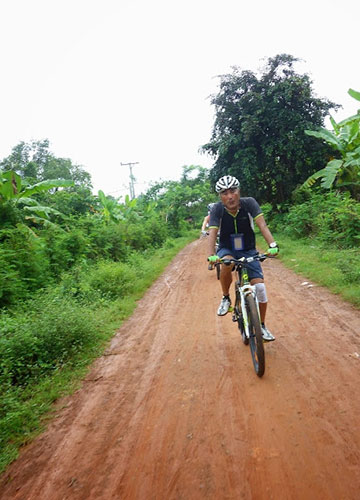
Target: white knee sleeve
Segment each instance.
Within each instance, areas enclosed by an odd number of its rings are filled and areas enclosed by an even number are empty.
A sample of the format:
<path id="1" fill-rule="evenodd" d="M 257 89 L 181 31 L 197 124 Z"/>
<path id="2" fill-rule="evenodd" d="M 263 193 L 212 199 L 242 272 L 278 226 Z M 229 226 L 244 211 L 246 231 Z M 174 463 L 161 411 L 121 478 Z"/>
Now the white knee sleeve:
<path id="1" fill-rule="evenodd" d="M 267 297 L 265 284 L 263 283 L 257 283 L 255 284 L 256 292 L 259 303 L 266 303 L 267 301 Z"/>

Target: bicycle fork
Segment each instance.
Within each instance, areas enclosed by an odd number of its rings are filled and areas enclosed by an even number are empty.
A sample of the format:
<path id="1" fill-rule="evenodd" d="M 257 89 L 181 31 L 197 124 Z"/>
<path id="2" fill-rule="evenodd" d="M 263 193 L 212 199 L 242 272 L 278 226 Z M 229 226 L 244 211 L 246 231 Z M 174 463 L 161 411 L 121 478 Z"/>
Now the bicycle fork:
<path id="1" fill-rule="evenodd" d="M 249 339 L 250 337 L 249 323 L 247 311 L 246 304 L 245 300 L 248 295 L 253 295 L 255 301 L 258 314 L 260 318 L 259 306 L 257 297 L 256 292 L 255 286 L 246 284 L 241 287 L 240 282 L 236 282 L 236 290 L 240 297 L 240 310 L 239 312 L 235 306 L 233 316 L 232 318 L 234 322 L 238 321 L 241 314 L 244 327 L 246 337 Z"/>

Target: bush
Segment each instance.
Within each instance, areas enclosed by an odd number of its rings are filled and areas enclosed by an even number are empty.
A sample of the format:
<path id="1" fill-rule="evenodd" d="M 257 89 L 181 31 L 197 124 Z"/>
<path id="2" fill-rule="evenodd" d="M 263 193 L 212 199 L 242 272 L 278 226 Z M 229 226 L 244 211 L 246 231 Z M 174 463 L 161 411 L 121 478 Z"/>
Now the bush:
<path id="1" fill-rule="evenodd" d="M 83 231 L 76 227 L 67 231 L 62 230 L 61 228 L 52 227 L 42 231 L 42 236 L 46 245 L 46 250 L 51 266 L 52 273 L 54 277 L 59 278 L 63 272 L 73 267 L 75 263 L 84 258 L 87 252 L 89 242 L 88 241 Z"/>
<path id="2" fill-rule="evenodd" d="M 125 263 L 107 261 L 103 261 L 98 263 L 94 266 L 88 269 L 87 273 L 81 278 L 87 287 L 100 293 L 104 297 L 112 300 L 114 299 L 121 298 L 131 291 L 136 279 L 136 273 L 135 269 Z"/>
<path id="3" fill-rule="evenodd" d="M 47 286 L 51 280 L 50 265 L 43 240 L 35 235 L 30 229 L 20 223 L 16 228 L 4 229 L 0 231 L 0 262 L 1 266 L 2 282 L 0 286 L 0 307 L 14 304 L 17 301 L 30 295 L 30 293 L 40 288 Z"/>
<path id="4" fill-rule="evenodd" d="M 2 313 L 0 320 L 0 380 L 3 390 L 12 385 L 23 386 L 42 375 L 59 367 L 75 355 L 80 350 L 85 346 L 90 344 L 99 337 L 100 333 L 89 311 L 71 299 L 59 296 L 55 290 L 42 295 L 27 304 L 29 313 L 25 313 L 21 310 L 12 314 Z"/>
<path id="5" fill-rule="evenodd" d="M 350 249 L 346 256 L 341 256 L 337 261 L 337 267 L 343 274 L 344 278 L 347 283 L 360 283 L 360 255 L 357 248 L 356 250 L 352 251 Z"/>
<path id="6" fill-rule="evenodd" d="M 299 205 L 292 206 L 289 210 L 288 214 L 283 217 L 283 231 L 290 236 L 295 237 L 314 237 L 326 244 L 335 245 L 341 248 L 345 248 L 358 247 L 360 240 L 360 203 L 350 197 L 348 193 L 342 193 L 331 192 L 324 194 L 317 193 L 313 194 L 309 200 Z"/>
<path id="7" fill-rule="evenodd" d="M 123 260 L 124 256 L 129 250 L 125 240 L 125 230 L 126 224 L 123 222 L 116 224 L 112 222 L 106 224 L 99 219 L 93 217 L 81 220 L 81 228 L 88 234 L 89 244 L 87 251 L 87 257 L 91 259 L 96 259 L 100 258 L 105 259 L 111 259 L 114 261 L 118 261 Z"/>
<path id="8" fill-rule="evenodd" d="M 93 264 L 83 264 L 73 269 L 71 273 L 64 274 L 59 288 L 62 294 L 72 296 L 81 302 L 92 303 L 105 300 L 114 300 L 123 297 L 131 291 L 136 279 L 137 274 L 135 268 L 126 263 L 115 262 L 108 260 L 104 260 Z"/>
<path id="9" fill-rule="evenodd" d="M 7 305 L 15 304 L 17 300 L 25 295 L 27 290 L 26 286 L 26 282 L 22 280 L 16 267 L 16 251 L 11 250 L 0 247 L 0 307 L 9 306 Z"/>

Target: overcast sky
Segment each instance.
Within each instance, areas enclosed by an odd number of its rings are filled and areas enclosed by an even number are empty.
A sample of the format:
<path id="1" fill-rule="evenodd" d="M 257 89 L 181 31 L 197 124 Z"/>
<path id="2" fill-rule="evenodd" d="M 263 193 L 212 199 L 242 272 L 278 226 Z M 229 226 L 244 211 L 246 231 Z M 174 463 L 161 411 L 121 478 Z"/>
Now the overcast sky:
<path id="1" fill-rule="evenodd" d="M 91 174 L 95 193 L 99 189 L 116 197 L 128 192 L 129 169 L 120 163 L 139 162 L 133 168 L 136 194 L 146 189 L 150 182 L 162 179 L 179 179 L 183 165 L 200 165 L 211 168 L 211 159 L 199 153 L 198 149 L 210 139 L 214 116 L 208 95 L 218 92 L 219 75 L 230 73 L 233 66 L 256 71 L 262 67 L 266 59 L 281 53 L 287 53 L 304 60 L 296 71 L 310 74 L 315 94 L 343 105 L 344 109 L 333 116 L 339 120 L 356 112 L 358 103 L 347 95 L 349 87 L 360 91 L 359 34 L 360 1 L 356 0 L 304 0 L 295 3 L 288 0 L 261 0 L 245 2 L 241 0 L 0 0 L 0 160 L 9 155 L 13 147 L 21 141 L 49 139 L 51 151 L 58 157 L 69 158 Z"/>

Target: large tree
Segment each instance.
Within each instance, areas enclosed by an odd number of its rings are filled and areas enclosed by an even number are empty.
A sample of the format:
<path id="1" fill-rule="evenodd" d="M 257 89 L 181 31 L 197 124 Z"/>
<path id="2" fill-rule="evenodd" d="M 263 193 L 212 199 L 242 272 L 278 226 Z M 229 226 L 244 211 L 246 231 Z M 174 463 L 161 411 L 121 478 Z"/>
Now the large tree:
<path id="1" fill-rule="evenodd" d="M 307 74 L 300 75 L 295 72 L 294 64 L 299 60 L 290 55 L 281 54 L 269 59 L 259 77 L 252 71 L 243 70 L 234 67 L 232 73 L 221 77 L 219 92 L 211 100 L 216 112 L 211 141 L 203 146 L 203 150 L 215 158 L 214 166 L 211 172 L 211 178 L 213 182 L 222 175 L 229 174 L 235 175 L 240 180 L 243 195 L 254 196 L 262 203 L 268 201 L 274 205 L 286 201 L 297 186 L 301 184 L 314 172 L 323 166 L 325 159 L 329 159 L 331 152 L 327 145 L 318 142 L 303 132 L 307 129 L 316 129 L 324 124 L 324 119 L 332 108 L 336 110 L 339 106 L 328 100 L 315 97 L 312 87 L 312 82 Z"/>

